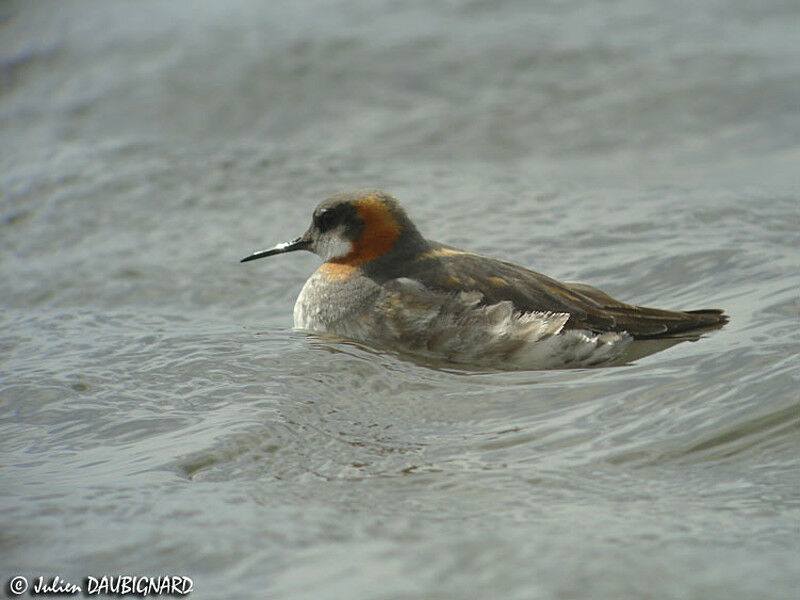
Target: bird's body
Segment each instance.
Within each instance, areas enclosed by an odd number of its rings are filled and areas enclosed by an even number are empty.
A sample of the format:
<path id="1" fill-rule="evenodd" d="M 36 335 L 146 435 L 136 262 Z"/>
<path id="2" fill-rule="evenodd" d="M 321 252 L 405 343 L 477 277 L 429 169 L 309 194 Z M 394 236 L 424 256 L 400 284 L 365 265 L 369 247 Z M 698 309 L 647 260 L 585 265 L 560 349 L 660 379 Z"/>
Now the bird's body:
<path id="1" fill-rule="evenodd" d="M 248 260 L 299 249 L 313 250 L 325 261 L 303 286 L 294 309 L 294 328 L 352 339 L 411 353 L 432 356 L 459 363 L 526 368 L 601 365 L 621 358 L 633 339 L 674 338 L 720 327 L 728 320 L 721 310 L 675 311 L 645 308 L 619 302 L 596 288 L 583 284 L 563 283 L 517 265 L 457 249 L 423 238 L 393 196 L 378 190 L 362 190 L 331 196 L 316 208 L 311 228 L 300 238 L 242 259 Z"/>

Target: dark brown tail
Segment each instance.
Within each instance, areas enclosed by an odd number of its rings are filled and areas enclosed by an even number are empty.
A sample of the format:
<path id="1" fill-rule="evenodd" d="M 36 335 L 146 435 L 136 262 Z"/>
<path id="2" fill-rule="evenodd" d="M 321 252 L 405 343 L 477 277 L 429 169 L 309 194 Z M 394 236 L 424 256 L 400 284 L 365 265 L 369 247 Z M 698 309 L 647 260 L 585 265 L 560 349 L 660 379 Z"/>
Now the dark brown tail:
<path id="1" fill-rule="evenodd" d="M 668 330 L 664 333 L 653 336 L 638 336 L 633 333 L 634 337 L 651 337 L 664 338 L 687 337 L 695 337 L 707 332 L 721 328 L 729 321 L 729 317 L 720 309 L 697 309 L 699 310 L 679 311 L 675 311 L 684 316 L 686 318 L 673 322 L 667 324 Z"/>
<path id="2" fill-rule="evenodd" d="M 593 301 L 604 318 L 612 317 L 613 325 L 603 330 L 626 331 L 636 339 L 644 339 L 696 337 L 705 332 L 721 328 L 730 319 L 721 309 L 704 309 L 684 311 L 664 310 L 627 304 L 614 299 L 604 292 L 585 284 L 577 284 L 569 283 L 570 288 Z M 576 321 L 575 326 L 581 326 Z"/>
<path id="3" fill-rule="evenodd" d="M 676 311 L 656 309 L 645 307 L 630 306 L 610 309 L 616 321 L 615 331 L 626 331 L 636 339 L 648 339 L 682 337 L 695 337 L 706 332 L 721 328 L 729 319 L 721 309 L 705 309 L 685 311 Z"/>

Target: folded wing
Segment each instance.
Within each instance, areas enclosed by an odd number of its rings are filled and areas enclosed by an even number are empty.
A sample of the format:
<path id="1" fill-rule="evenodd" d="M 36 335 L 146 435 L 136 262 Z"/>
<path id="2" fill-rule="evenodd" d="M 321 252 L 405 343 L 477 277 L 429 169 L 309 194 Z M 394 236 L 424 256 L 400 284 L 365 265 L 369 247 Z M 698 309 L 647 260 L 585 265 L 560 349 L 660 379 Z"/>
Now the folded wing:
<path id="1" fill-rule="evenodd" d="M 653 338 L 679 336 L 688 332 L 695 334 L 720 327 L 729 320 L 722 310 L 710 309 L 683 311 L 663 310 L 626 304 L 589 285 L 562 282 L 511 263 L 460 251 L 441 245 L 416 260 L 415 272 L 408 275 L 431 289 L 454 292 L 473 289 L 483 295 L 485 305 L 509 300 L 519 312 L 544 311 L 569 313 L 570 317 L 565 327 L 591 330 L 597 332 L 627 332 L 635 338 Z"/>

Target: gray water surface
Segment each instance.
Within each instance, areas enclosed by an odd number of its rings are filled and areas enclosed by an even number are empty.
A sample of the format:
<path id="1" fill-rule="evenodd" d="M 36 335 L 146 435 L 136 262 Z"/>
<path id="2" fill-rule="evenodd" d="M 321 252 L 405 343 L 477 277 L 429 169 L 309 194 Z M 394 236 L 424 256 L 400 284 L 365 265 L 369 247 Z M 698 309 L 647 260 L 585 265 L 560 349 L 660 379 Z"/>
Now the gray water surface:
<path id="1" fill-rule="evenodd" d="M 800 582 L 800 335 L 800 49 L 795 2 L 707 2 L 389 2 L 372 2 L 7 2 L 0 7 L 0 470 L 0 574 L 4 584 L 13 576 L 188 575 L 197 598 L 796 598 Z M 438 368 L 358 345 L 321 340 L 291 331 L 294 298 L 319 260 L 303 252 L 240 266 L 239 257 L 304 232 L 315 203 L 332 191 L 378 186 L 394 192 L 427 237 L 522 264 L 560 279 L 591 283 L 624 300 L 667 308 L 725 308 L 732 320 L 723 330 L 617 368 L 559 371 L 480 372 Z"/>

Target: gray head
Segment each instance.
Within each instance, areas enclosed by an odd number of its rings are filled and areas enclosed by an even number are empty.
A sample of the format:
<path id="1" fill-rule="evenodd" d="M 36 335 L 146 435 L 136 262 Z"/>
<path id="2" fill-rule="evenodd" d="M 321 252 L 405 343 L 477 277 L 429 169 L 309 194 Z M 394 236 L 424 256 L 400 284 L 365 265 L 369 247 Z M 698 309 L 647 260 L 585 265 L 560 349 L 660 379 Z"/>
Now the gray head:
<path id="1" fill-rule="evenodd" d="M 423 243 L 421 236 L 396 199 L 384 190 L 364 189 L 335 194 L 320 203 L 314 211 L 311 225 L 305 233 L 292 241 L 279 244 L 272 248 L 256 252 L 242 259 L 242 262 L 297 250 L 307 250 L 319 255 L 325 262 L 335 262 L 356 266 L 371 262 L 403 246 Z"/>

